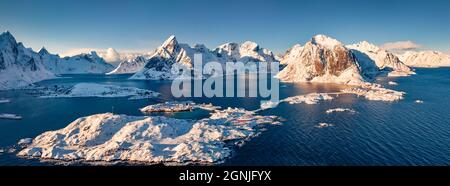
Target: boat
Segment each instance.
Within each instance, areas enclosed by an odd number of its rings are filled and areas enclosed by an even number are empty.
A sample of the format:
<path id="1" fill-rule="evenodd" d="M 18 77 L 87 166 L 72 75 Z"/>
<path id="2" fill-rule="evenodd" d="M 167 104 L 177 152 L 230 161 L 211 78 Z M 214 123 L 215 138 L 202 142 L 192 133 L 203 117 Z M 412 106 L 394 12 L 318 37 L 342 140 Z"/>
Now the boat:
<path id="1" fill-rule="evenodd" d="M 0 99 L 0 103 L 9 103 L 10 101 L 11 100 L 5 99 Z"/>
<path id="2" fill-rule="evenodd" d="M 22 117 L 18 115 L 14 114 L 0 114 L 0 119 L 9 119 L 18 120 L 22 119 Z"/>

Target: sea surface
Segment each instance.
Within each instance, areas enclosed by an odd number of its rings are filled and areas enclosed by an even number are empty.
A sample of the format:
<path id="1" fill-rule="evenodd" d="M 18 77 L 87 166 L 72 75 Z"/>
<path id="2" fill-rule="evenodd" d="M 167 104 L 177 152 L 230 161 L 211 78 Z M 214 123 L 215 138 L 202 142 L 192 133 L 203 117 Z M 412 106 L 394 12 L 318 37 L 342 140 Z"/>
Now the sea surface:
<path id="1" fill-rule="evenodd" d="M 378 78 L 377 82 L 388 88 L 406 92 L 405 99 L 395 102 L 372 101 L 352 95 L 341 95 L 334 100 L 321 102 L 315 105 L 299 104 L 291 105 L 283 103 L 276 108 L 260 111 L 260 115 L 277 115 L 285 120 L 282 125 L 268 126 L 266 131 L 234 150 L 233 156 L 220 165 L 389 165 L 450 165 L 450 68 L 439 68 L 437 69 L 416 69 L 417 74 L 409 77 L 387 78 Z M 82 82 L 121 85 L 149 89 L 162 93 L 161 97 L 156 99 L 132 100 L 125 98 L 66 98 L 44 99 L 28 94 L 24 90 L 0 91 L 0 98 L 11 99 L 11 103 L 0 104 L 0 113 L 10 113 L 22 115 L 23 120 L 0 120 L 0 147 L 4 152 L 0 153 L 0 165 L 50 165 L 54 163 L 16 157 L 17 151 L 13 152 L 18 141 L 23 138 L 33 138 L 46 131 L 63 128 L 77 118 L 99 113 L 112 112 L 117 114 L 142 115 L 138 109 L 151 104 L 172 100 L 170 81 L 154 81 L 128 80 L 129 75 L 66 75 L 61 78 L 43 81 L 37 84 L 46 86 L 63 85 L 67 86 Z M 344 87 L 332 84 L 288 83 L 280 83 L 280 98 L 314 92 L 335 92 Z M 254 110 L 259 108 L 261 98 L 238 97 L 228 98 L 203 98 L 188 99 L 200 103 L 210 103 L 224 107 L 237 107 Z M 207 117 L 209 113 L 196 111 L 173 114 L 165 114 L 171 117 L 197 119 Z M 340 112 L 326 115 L 326 110 L 338 107 L 354 109 L 357 113 Z M 333 123 L 333 127 L 317 128 L 318 123 Z M 389 85 L 388 81 L 395 81 L 399 85 Z M 422 104 L 414 102 L 422 99 Z"/>

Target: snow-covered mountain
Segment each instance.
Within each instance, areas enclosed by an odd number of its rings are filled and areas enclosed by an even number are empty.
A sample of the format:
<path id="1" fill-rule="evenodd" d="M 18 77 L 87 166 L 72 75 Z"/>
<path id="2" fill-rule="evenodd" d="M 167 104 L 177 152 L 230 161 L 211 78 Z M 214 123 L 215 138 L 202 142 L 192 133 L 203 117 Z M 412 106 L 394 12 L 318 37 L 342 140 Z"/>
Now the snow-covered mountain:
<path id="1" fill-rule="evenodd" d="M 109 72 L 114 69 L 114 66 L 108 63 L 102 58 L 97 55 L 94 51 L 89 54 L 81 54 L 69 57 L 60 58 L 59 55 L 50 54 L 44 47 L 38 52 L 44 64 L 47 69 L 55 74 L 83 74 L 87 73 L 98 74 L 103 74 Z"/>
<path id="2" fill-rule="evenodd" d="M 226 43 L 219 46 L 213 51 L 221 60 L 223 62 L 238 62 L 236 61 L 245 62 L 277 62 L 275 55 L 270 50 L 260 47 L 256 42 L 247 41 L 241 44 L 235 43 Z"/>
<path id="3" fill-rule="evenodd" d="M 242 44 L 232 43 L 227 43 L 220 46 L 213 50 L 208 49 L 207 47 L 201 44 L 197 44 L 192 47 L 187 44 L 178 43 L 178 42 L 175 36 L 170 36 L 155 52 L 147 61 L 144 67 L 132 76 L 131 79 L 172 79 L 178 76 L 179 74 L 171 72 L 172 65 L 175 65 L 189 69 L 193 67 L 194 54 L 201 54 L 203 64 L 213 61 L 222 63 L 239 61 L 244 62 L 272 62 L 276 61 L 275 57 L 272 52 L 266 49 L 262 48 L 254 42 L 247 41 Z"/>
<path id="4" fill-rule="evenodd" d="M 42 80 L 51 78 L 55 77 L 52 73 L 45 68 L 42 62 L 40 55 L 29 48 L 24 47 L 23 43 L 18 43 L 10 32 L 6 31 L 0 35 L 0 90 L 16 88 L 28 85 Z"/>
<path id="5" fill-rule="evenodd" d="M 110 72 L 106 73 L 109 74 L 128 74 L 135 73 L 142 69 L 146 63 L 147 61 L 147 59 L 143 56 L 138 56 L 131 60 L 127 60 L 120 63 L 119 64 L 115 69 Z"/>
<path id="6" fill-rule="evenodd" d="M 403 54 L 399 55 L 399 58 L 405 63 L 410 66 L 417 67 L 449 67 L 450 65 L 450 55 L 448 54 L 436 51 L 424 51 L 418 52 L 412 51 L 408 51 Z"/>
<path id="7" fill-rule="evenodd" d="M 316 35 L 302 47 L 297 45 L 290 49 L 282 59 L 282 64 L 287 64 L 287 66 L 275 76 L 283 81 L 292 82 L 323 82 L 330 83 L 353 84 L 359 84 L 365 80 L 361 74 L 359 65 L 353 53 L 337 40 L 324 35 Z"/>
<path id="8" fill-rule="evenodd" d="M 345 46 L 353 51 L 359 63 L 363 64 L 369 69 L 364 69 L 365 72 L 374 72 L 374 65 L 382 71 L 387 72 L 389 76 L 406 76 L 415 73 L 396 56 L 392 53 L 386 50 L 380 48 L 375 45 L 370 43 L 366 41 L 363 41 L 356 44 L 349 45 Z"/>
<path id="9" fill-rule="evenodd" d="M 133 75 L 130 79 L 172 79 L 177 77 L 178 73 L 172 73 L 171 69 L 173 65 L 177 65 L 184 66 L 188 68 L 192 68 L 192 58 L 188 54 L 189 51 L 194 50 L 185 44 L 179 44 L 175 36 L 172 35 L 163 43 L 147 61 L 143 68 Z"/>

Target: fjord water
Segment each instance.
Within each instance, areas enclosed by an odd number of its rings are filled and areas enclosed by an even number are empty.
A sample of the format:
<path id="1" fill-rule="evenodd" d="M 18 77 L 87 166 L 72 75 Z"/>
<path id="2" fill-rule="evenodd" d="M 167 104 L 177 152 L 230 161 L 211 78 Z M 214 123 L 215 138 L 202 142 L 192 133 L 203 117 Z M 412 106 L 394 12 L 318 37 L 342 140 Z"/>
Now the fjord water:
<path id="1" fill-rule="evenodd" d="M 450 107 L 450 68 L 440 68 L 438 69 L 416 69 L 417 75 L 397 78 L 378 78 L 378 82 L 389 88 L 407 92 L 405 99 L 395 102 L 370 101 L 351 95 L 341 95 L 334 100 L 321 102 L 315 105 L 300 104 L 292 105 L 282 103 L 276 108 L 260 111 L 260 115 L 276 115 L 284 118 L 283 125 L 268 126 L 266 130 L 240 147 L 235 147 L 233 156 L 225 161 L 222 165 L 450 165 L 450 115 L 448 111 Z M 0 91 L 0 98 L 10 99 L 12 103 L 0 104 L 0 113 L 11 113 L 23 116 L 23 120 L 0 120 L 0 148 L 5 150 L 0 156 L 0 165 L 52 165 L 48 163 L 16 157 L 14 152 L 6 152 L 22 138 L 33 138 L 46 131 L 59 129 L 64 127 L 77 118 L 97 113 L 112 112 L 119 114 L 142 115 L 138 109 L 148 105 L 173 99 L 170 92 L 171 81 L 149 81 L 127 80 L 128 75 L 105 76 L 101 75 L 70 75 L 63 78 L 44 81 L 38 84 L 49 86 L 56 85 L 69 85 L 81 82 L 89 82 L 127 86 L 150 89 L 162 93 L 159 99 L 127 100 L 127 98 L 72 98 L 40 99 L 27 94 L 23 91 Z M 330 84 L 298 84 L 280 83 L 280 98 L 314 92 L 334 92 L 343 87 Z M 260 98 L 234 98 L 191 98 L 194 102 L 209 103 L 224 107 L 239 107 L 251 110 L 259 109 Z M 199 119 L 208 116 L 208 113 L 196 111 L 171 114 L 165 114 L 171 117 Z M 339 113 L 325 114 L 326 110 L 338 107 L 354 109 L 357 113 Z M 316 125 L 323 122 L 332 124 L 335 126 L 317 129 Z M 388 81 L 396 81 L 398 85 L 388 85 Z M 424 100 L 423 104 L 415 103 L 415 100 Z"/>

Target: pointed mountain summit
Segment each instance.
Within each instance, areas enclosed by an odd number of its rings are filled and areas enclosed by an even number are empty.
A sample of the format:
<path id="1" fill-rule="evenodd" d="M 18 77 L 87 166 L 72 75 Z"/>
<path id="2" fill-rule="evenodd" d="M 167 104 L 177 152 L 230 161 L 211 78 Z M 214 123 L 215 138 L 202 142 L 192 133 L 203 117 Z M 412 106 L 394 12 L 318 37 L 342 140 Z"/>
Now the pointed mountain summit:
<path id="1" fill-rule="evenodd" d="M 45 55 L 49 55 L 50 54 L 46 48 L 44 47 L 43 47 L 39 50 L 38 54 L 42 56 Z"/>
<path id="2" fill-rule="evenodd" d="M 12 50 L 14 48 L 18 47 L 18 44 L 16 40 L 12 34 L 8 31 L 4 31 L 0 36 L 0 49 L 5 50 Z"/>

